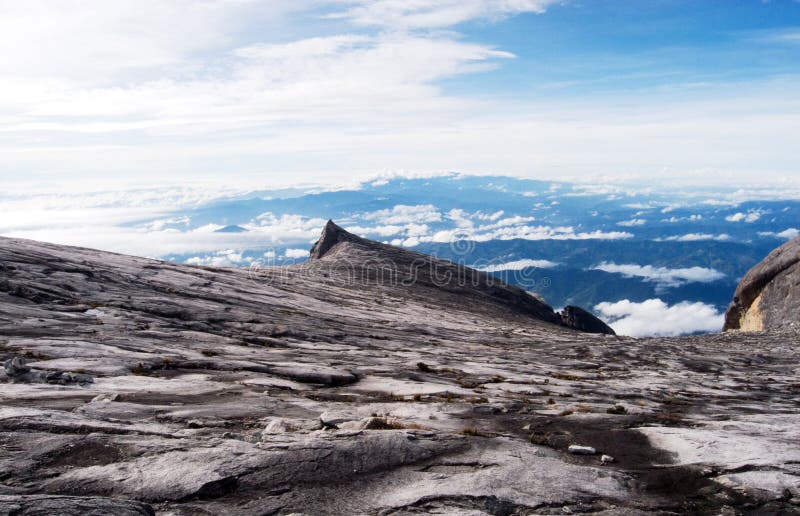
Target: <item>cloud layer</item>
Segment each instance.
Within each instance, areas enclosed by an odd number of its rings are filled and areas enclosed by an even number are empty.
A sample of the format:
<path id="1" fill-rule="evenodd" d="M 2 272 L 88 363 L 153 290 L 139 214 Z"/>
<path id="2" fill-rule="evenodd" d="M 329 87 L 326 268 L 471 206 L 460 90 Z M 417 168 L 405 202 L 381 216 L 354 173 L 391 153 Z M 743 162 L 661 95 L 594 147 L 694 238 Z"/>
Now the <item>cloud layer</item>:
<path id="1" fill-rule="evenodd" d="M 629 277 L 639 277 L 656 283 L 661 288 L 674 287 L 693 282 L 708 283 L 722 279 L 726 275 L 714 269 L 701 267 L 679 268 L 656 267 L 651 265 L 623 264 L 608 263 L 604 262 L 594 267 L 594 269 L 612 273 L 617 273 Z"/>
<path id="2" fill-rule="evenodd" d="M 700 332 L 715 332 L 721 330 L 724 320 L 724 314 L 717 312 L 713 306 L 698 302 L 683 302 L 672 305 L 668 305 L 660 299 L 650 299 L 640 303 L 632 302 L 626 299 L 618 302 L 604 302 L 596 305 L 595 309 L 600 317 L 610 324 L 617 334 L 636 337 L 655 336 L 674 336 Z"/>
<path id="3" fill-rule="evenodd" d="M 526 268 L 552 268 L 558 266 L 558 263 L 547 260 L 522 259 L 510 262 L 489 265 L 481 268 L 479 270 L 487 272 L 498 272 L 511 270 L 516 271 L 522 270 Z"/>

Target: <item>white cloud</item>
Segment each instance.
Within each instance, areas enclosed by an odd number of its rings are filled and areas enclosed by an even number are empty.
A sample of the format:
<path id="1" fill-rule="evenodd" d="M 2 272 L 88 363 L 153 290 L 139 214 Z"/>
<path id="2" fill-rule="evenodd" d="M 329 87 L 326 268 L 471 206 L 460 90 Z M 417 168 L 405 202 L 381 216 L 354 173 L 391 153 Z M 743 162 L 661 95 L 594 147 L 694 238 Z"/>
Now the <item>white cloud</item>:
<path id="1" fill-rule="evenodd" d="M 725 233 L 717 235 L 702 233 L 688 233 L 690 234 L 679 235 L 655 239 L 657 241 L 679 241 L 683 242 L 694 241 L 712 240 L 717 241 L 727 241 L 733 239 L 730 235 Z"/>
<path id="2" fill-rule="evenodd" d="M 761 236 L 782 238 L 783 239 L 790 240 L 799 236 L 800 236 L 800 230 L 796 228 L 789 228 L 780 232 L 759 232 L 758 234 Z"/>
<path id="3" fill-rule="evenodd" d="M 395 246 L 410 247 L 414 247 L 422 243 L 418 237 L 410 237 L 405 239 L 401 238 L 397 238 L 390 241 L 389 244 Z"/>
<path id="4" fill-rule="evenodd" d="M 201 265 L 221 267 L 230 267 L 241 266 L 245 264 L 242 254 L 243 253 L 230 249 L 203 256 L 197 256 L 186 259 L 184 263 L 191 265 Z"/>
<path id="5" fill-rule="evenodd" d="M 309 249 L 304 249 L 295 248 L 291 249 L 285 249 L 284 256 L 291 259 L 306 258 L 309 256 Z"/>
<path id="6" fill-rule="evenodd" d="M 368 226 L 370 227 L 347 225 L 346 229 L 350 232 L 358 235 L 369 236 L 387 237 L 399 234 L 404 232 L 404 227 L 399 225 Z"/>
<path id="7" fill-rule="evenodd" d="M 645 219 L 634 218 L 629 220 L 617 222 L 618 227 L 619 226 L 626 227 L 632 227 L 641 226 L 647 223 Z"/>
<path id="8" fill-rule="evenodd" d="M 694 222 L 698 222 L 703 220 L 703 216 L 700 214 L 693 214 L 687 217 L 681 217 L 671 216 L 670 218 L 660 220 L 663 222 L 674 223 L 684 221 Z M 661 213 L 668 213 L 672 209 L 668 208 L 664 208 Z"/>
<path id="9" fill-rule="evenodd" d="M 408 29 L 421 28 L 439 28 L 448 27 L 479 18 L 494 20 L 526 12 L 543 13 L 548 6 L 558 2 L 560 0 L 408 0 L 404 1 L 392 0 L 353 0 L 354 6 L 345 11 L 330 15 L 331 17 L 351 19 L 356 24 Z"/>
<path id="10" fill-rule="evenodd" d="M 386 209 L 364 214 L 361 216 L 366 220 L 376 220 L 385 224 L 415 224 L 437 222 L 442 221 L 442 214 L 432 205 L 397 205 L 390 209 Z"/>
<path id="11" fill-rule="evenodd" d="M 5 183 L 36 177 L 63 184 L 112 177 L 158 180 L 206 177 L 225 185 L 232 176 L 281 179 L 344 180 L 381 170 L 482 172 L 489 169 L 516 175 L 589 177 L 599 170 L 632 169 L 644 174 L 725 182 L 744 176 L 777 183 L 781 176 L 795 176 L 795 137 L 799 111 L 796 77 L 682 89 L 675 85 L 585 100 L 538 95 L 535 80 L 527 96 L 456 94 L 440 84 L 461 75 L 514 66 L 513 54 L 492 44 L 493 35 L 461 34 L 448 30 L 467 20 L 493 20 L 522 13 L 543 12 L 554 0 L 305 0 L 283 1 L 229 0 L 119 0 L 102 2 L 29 0 L 4 2 L 0 25 L 0 173 Z M 337 16 L 339 21 L 319 20 L 325 14 Z"/>
<path id="12" fill-rule="evenodd" d="M 118 81 L 121 75 L 135 79 L 142 71 L 172 67 L 185 71 L 186 61 L 198 53 L 222 46 L 229 42 L 230 33 L 241 28 L 247 21 L 259 23 L 278 23 L 286 13 L 297 8 L 286 2 L 257 3 L 252 1 L 202 0 L 116 0 L 112 2 L 88 3 L 82 0 L 60 0 L 56 3 L 45 0 L 27 0 L 23 2 L 4 1 L 0 18 L 0 52 L 4 57 L 0 65 L 0 75 L 49 79 L 67 79 L 81 83 Z M 59 85 L 42 83 L 43 89 Z"/>
<path id="13" fill-rule="evenodd" d="M 618 302 L 602 302 L 595 306 L 598 316 L 607 321 L 617 334 L 636 337 L 651 336 L 674 336 L 699 332 L 713 332 L 721 330 L 724 320 L 724 314 L 717 312 L 713 306 L 699 302 L 683 302 L 669 306 L 660 299 L 650 299 L 640 303 L 632 302 L 626 299 Z"/>
<path id="14" fill-rule="evenodd" d="M 747 223 L 757 222 L 760 219 L 764 212 L 757 210 L 751 210 L 746 213 L 739 212 L 725 217 L 725 220 L 731 222 L 738 222 L 743 221 Z"/>
<path id="15" fill-rule="evenodd" d="M 421 238 L 422 241 L 445 243 L 460 240 L 470 240 L 482 242 L 498 239 L 503 240 L 519 239 L 530 240 L 583 240 L 594 239 L 611 240 L 633 238 L 632 234 L 625 232 L 604 232 L 599 230 L 588 232 L 577 232 L 571 227 L 531 226 L 522 225 L 507 227 L 482 232 L 480 228 L 441 230 L 428 237 Z"/>
<path id="16" fill-rule="evenodd" d="M 504 210 L 500 210 L 490 214 L 484 213 L 479 211 L 474 214 L 475 218 L 481 220 L 496 221 L 505 214 Z"/>
<path id="17" fill-rule="evenodd" d="M 310 244 L 320 233 L 327 220 L 297 215 L 264 213 L 249 223 L 240 224 L 249 231 L 238 233 L 219 233 L 215 231 L 225 226 L 212 223 L 195 228 L 187 227 L 187 217 L 166 214 L 172 211 L 195 207 L 226 193 L 215 189 L 191 191 L 171 190 L 150 190 L 110 193 L 101 192 L 81 195 L 55 194 L 0 198 L 0 234 L 11 237 L 26 238 L 60 244 L 73 245 L 142 256 L 163 256 L 171 254 L 214 253 L 219 250 L 261 248 L 271 245 Z M 232 257 L 196 255 L 196 263 L 213 264 L 225 260 L 233 264 Z M 139 220 L 154 220 L 136 225 Z"/>
<path id="18" fill-rule="evenodd" d="M 243 228 L 261 235 L 258 237 L 263 239 L 265 234 L 270 236 L 272 242 L 278 242 L 287 240 L 305 240 L 317 236 L 326 223 L 326 219 L 292 214 L 276 215 L 270 212 L 261 213 L 252 223 L 243 224 Z"/>
<path id="19" fill-rule="evenodd" d="M 672 269 L 664 267 L 655 267 L 651 265 L 624 264 L 620 265 L 604 262 L 592 268 L 611 273 L 618 273 L 628 277 L 640 277 L 656 283 L 661 288 L 674 287 L 693 282 L 706 283 L 716 281 L 725 277 L 723 273 L 711 268 L 693 267 Z"/>
<path id="20" fill-rule="evenodd" d="M 531 267 L 534 268 L 552 268 L 558 266 L 558 263 L 546 260 L 523 259 L 521 260 L 498 264 L 493 264 L 479 268 L 479 270 L 487 272 L 497 272 L 509 270 L 520 270 Z"/>
<path id="21" fill-rule="evenodd" d="M 485 231 L 514 226 L 519 226 L 536 220 L 535 217 L 529 216 L 528 217 L 522 216 L 515 216 L 513 217 L 509 217 L 497 220 L 491 224 L 482 225 L 477 229 L 480 231 Z"/>

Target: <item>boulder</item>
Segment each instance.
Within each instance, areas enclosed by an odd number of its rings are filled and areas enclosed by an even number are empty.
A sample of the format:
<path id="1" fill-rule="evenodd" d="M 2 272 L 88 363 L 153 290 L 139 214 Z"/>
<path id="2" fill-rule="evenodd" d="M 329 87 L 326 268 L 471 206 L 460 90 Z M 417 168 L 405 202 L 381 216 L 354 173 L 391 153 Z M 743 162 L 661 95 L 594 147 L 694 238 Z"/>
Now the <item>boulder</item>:
<path id="1" fill-rule="evenodd" d="M 760 331 L 776 329 L 784 329 L 800 327 L 800 236 L 788 242 L 775 250 L 746 274 L 739 284 L 734 294 L 734 298 L 726 313 L 724 330 Z"/>
<path id="2" fill-rule="evenodd" d="M 6 373 L 9 377 L 15 377 L 28 372 L 32 369 L 25 365 L 25 359 L 21 357 L 14 357 L 5 361 L 4 366 Z"/>
<path id="3" fill-rule="evenodd" d="M 92 375 L 72 373 L 61 371 L 43 371 L 35 370 L 26 365 L 26 360 L 22 357 L 14 357 L 5 361 L 4 368 L 6 375 L 13 381 L 19 383 L 43 383 L 63 385 L 75 384 L 82 385 L 93 383 L 93 379 Z"/>
<path id="4" fill-rule="evenodd" d="M 296 431 L 300 428 L 290 421 L 283 418 L 276 418 L 271 421 L 267 425 L 262 432 L 262 436 L 267 436 L 271 435 L 288 433 Z"/>

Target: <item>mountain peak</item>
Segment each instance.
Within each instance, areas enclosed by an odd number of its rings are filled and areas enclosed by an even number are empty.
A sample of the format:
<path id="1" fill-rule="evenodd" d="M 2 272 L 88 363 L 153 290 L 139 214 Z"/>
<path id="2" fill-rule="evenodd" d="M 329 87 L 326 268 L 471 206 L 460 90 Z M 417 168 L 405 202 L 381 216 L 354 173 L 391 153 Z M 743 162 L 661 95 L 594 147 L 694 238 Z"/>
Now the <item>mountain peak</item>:
<path id="1" fill-rule="evenodd" d="M 310 251 L 310 267 L 324 267 L 327 273 L 349 282 L 359 282 L 373 289 L 385 291 L 387 295 L 404 295 L 455 310 L 478 313 L 494 312 L 502 317 L 514 316 L 532 317 L 541 321 L 586 332 L 614 334 L 613 330 L 590 313 L 580 309 L 563 315 L 555 312 L 552 307 L 523 290 L 485 272 L 474 269 L 463 263 L 440 259 L 413 251 L 360 237 L 349 233 L 329 219 L 320 236 Z M 322 263 L 315 261 L 325 258 Z"/>
<path id="2" fill-rule="evenodd" d="M 328 220 L 318 240 L 313 246 L 310 252 L 310 258 L 315 259 L 319 259 L 326 255 L 330 250 L 340 242 L 349 240 L 352 241 L 360 240 L 360 238 L 346 231 L 331 220 Z"/>

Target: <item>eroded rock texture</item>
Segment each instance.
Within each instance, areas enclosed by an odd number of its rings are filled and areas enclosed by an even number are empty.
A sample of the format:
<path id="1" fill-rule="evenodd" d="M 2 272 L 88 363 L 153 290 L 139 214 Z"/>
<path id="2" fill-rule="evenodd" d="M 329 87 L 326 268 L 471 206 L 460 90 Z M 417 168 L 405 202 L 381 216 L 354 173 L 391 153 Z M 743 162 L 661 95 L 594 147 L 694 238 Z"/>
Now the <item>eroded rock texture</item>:
<path id="1" fill-rule="evenodd" d="M 546 306 L 525 293 L 477 275 L 462 281 L 445 281 L 474 273 L 462 267 L 339 233 L 335 239 L 324 238 L 309 263 L 292 267 L 244 270 L 188 266 L 22 240 L 0 239 L 0 357 L 7 366 L 0 371 L 0 513 L 17 514 L 463 514 L 675 514 L 796 513 L 800 500 L 800 423 L 796 330 L 659 339 L 637 339 L 572 331 Z M 570 445 L 594 448 L 595 455 L 570 454 Z"/>
<path id="2" fill-rule="evenodd" d="M 775 250 L 746 274 L 740 283 L 734 295 L 734 299 L 726 313 L 725 330 L 760 331 L 774 329 L 800 327 L 800 236 Z"/>

